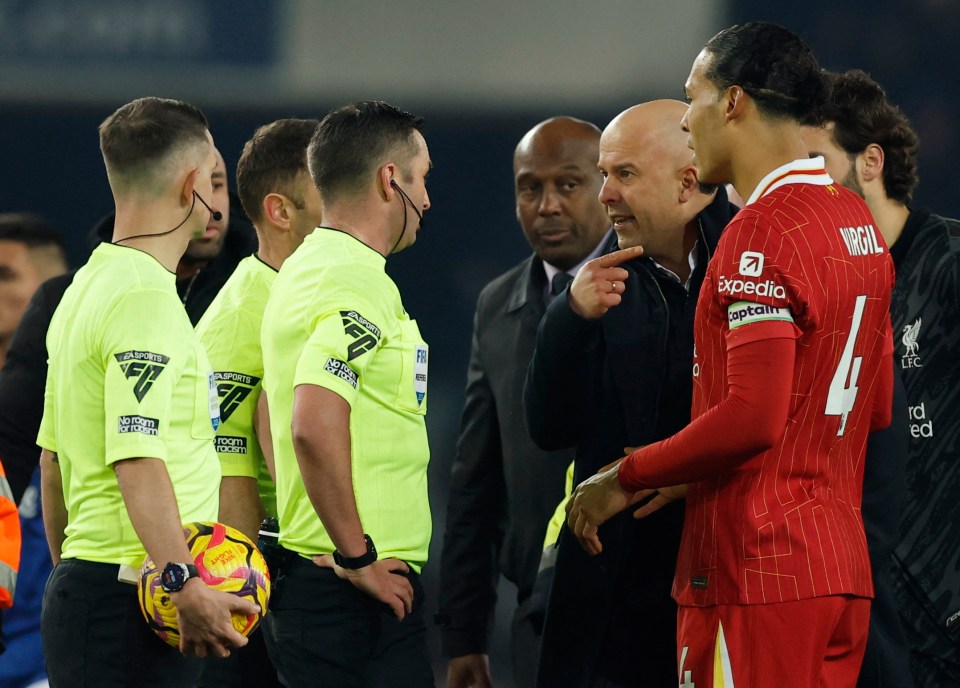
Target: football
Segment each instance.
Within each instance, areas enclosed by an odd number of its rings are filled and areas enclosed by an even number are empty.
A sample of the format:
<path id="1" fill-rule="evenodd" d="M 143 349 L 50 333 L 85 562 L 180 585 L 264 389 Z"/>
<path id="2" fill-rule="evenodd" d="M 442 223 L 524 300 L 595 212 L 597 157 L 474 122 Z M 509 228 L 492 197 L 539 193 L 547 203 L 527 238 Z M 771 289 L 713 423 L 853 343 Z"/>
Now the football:
<path id="1" fill-rule="evenodd" d="M 199 575 L 208 586 L 250 600 L 259 606 L 260 612 L 251 616 L 233 614 L 232 621 L 237 631 L 247 636 L 257 627 L 267 610 L 271 582 L 265 560 L 255 545 L 238 530 L 221 523 L 195 522 L 183 525 L 184 534 Z M 142 566 L 138 582 L 138 594 L 140 607 L 149 626 L 167 644 L 178 648 L 180 640 L 176 611 L 169 594 L 162 589 L 160 578 L 165 563 L 158 568 L 148 555 Z"/>

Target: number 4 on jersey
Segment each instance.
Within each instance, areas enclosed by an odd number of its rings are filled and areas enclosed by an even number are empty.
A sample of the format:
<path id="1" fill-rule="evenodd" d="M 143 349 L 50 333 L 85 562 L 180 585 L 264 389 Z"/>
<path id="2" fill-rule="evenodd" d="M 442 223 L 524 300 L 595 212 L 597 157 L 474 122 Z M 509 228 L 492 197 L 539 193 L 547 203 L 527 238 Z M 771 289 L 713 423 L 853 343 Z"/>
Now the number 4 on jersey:
<path id="1" fill-rule="evenodd" d="M 857 295 L 850 331 L 837 368 L 831 382 L 826 402 L 825 415 L 837 415 L 841 417 L 837 436 L 842 436 L 845 430 L 848 414 L 853 409 L 858 391 L 857 383 L 863 357 L 852 355 L 860 327 L 866 300 L 866 295 Z"/>

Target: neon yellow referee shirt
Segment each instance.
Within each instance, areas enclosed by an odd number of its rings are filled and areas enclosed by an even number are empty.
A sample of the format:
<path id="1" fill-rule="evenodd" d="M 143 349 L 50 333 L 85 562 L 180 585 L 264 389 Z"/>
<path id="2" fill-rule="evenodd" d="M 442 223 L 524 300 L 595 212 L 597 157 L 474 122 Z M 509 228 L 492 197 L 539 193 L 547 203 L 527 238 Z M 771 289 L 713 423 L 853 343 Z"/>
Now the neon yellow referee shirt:
<path id="1" fill-rule="evenodd" d="M 303 384 L 319 385 L 336 393 L 349 403 L 353 485 L 362 527 L 374 539 L 380 558 L 399 557 L 418 572 L 426 561 L 432 529 L 427 487 L 429 449 L 425 424 L 428 351 L 415 322 L 405 313 L 397 287 L 384 270 L 385 258 L 350 235 L 320 226 L 283 265 L 272 290 L 264 317 L 262 335 L 265 372 L 263 384 L 269 399 L 277 478 L 277 497 L 282 546 L 303 554 L 330 553 L 335 549 L 303 487 L 291 436 L 292 408 L 295 386 Z"/>
<path id="2" fill-rule="evenodd" d="M 47 337 L 49 362 L 43 418 L 37 444 L 58 454 L 68 519 L 61 557 L 139 566 L 146 553 L 130 522 L 112 465 L 122 459 L 145 457 L 163 460 L 173 485 L 182 521 L 217 520 L 220 471 L 212 440 L 219 420 L 213 373 L 175 290 L 175 276 L 149 254 L 127 247 L 102 243 L 78 272 L 52 318 Z"/>
<path id="3" fill-rule="evenodd" d="M 215 442 L 223 476 L 256 478 L 262 503 L 268 516 L 276 516 L 276 492 L 254 429 L 253 419 L 261 389 L 263 367 L 260 334 L 264 311 L 277 271 L 253 254 L 241 261 L 198 323 L 196 330 L 212 364 L 220 401 L 220 424 Z"/>

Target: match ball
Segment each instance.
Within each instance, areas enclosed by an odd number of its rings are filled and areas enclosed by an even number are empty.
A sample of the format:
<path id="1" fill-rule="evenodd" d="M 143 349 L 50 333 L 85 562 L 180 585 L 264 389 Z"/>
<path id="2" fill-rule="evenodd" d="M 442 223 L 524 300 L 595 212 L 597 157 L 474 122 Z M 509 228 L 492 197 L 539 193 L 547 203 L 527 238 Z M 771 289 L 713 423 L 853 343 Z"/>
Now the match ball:
<path id="1" fill-rule="evenodd" d="M 249 635 L 258 625 L 266 613 L 271 584 L 267 565 L 257 547 L 240 531 L 221 523 L 196 522 L 183 525 L 185 537 L 199 575 L 208 586 L 249 600 L 260 606 L 260 614 L 244 615 L 233 614 L 232 619 L 234 628 L 243 635 Z M 138 595 L 140 607 L 149 626 L 160 638 L 173 647 L 179 647 L 180 639 L 176 610 L 169 595 L 161 586 L 160 577 L 166 562 L 159 569 L 148 556 L 141 569 L 138 584 Z"/>

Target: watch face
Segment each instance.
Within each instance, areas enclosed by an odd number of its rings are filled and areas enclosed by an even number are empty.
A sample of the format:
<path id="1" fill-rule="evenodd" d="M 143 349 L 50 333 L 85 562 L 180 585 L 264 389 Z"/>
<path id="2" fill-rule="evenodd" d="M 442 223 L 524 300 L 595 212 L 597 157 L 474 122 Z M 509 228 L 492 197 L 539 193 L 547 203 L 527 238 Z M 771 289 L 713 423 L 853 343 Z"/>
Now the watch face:
<path id="1" fill-rule="evenodd" d="M 162 588 L 169 592 L 176 592 L 182 589 L 186 581 L 186 572 L 182 565 L 170 563 L 162 571 L 160 579 Z"/>

